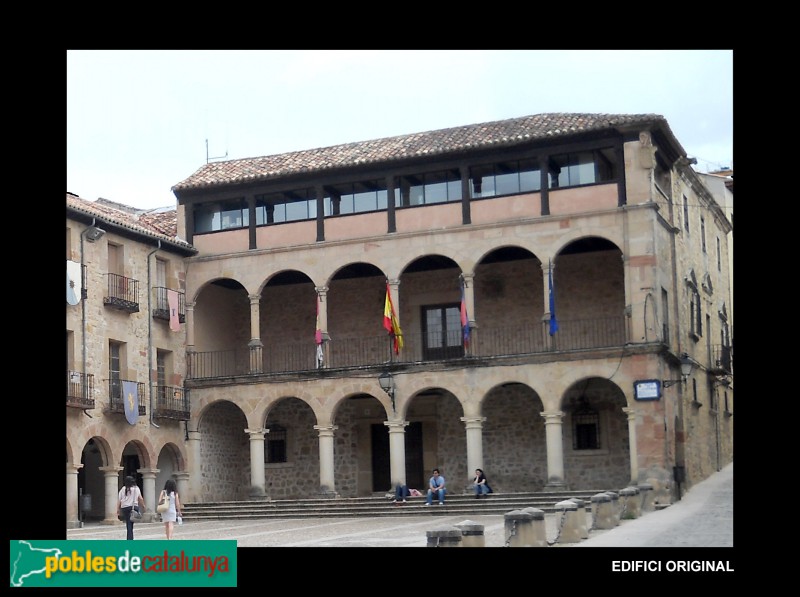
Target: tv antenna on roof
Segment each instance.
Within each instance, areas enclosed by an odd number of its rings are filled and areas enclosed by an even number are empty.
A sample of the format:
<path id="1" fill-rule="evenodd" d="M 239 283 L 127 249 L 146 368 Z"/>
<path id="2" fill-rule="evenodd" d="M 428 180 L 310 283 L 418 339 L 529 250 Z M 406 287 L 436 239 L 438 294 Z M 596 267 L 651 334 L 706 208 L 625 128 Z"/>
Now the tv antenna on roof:
<path id="1" fill-rule="evenodd" d="M 209 158 L 208 145 L 208 139 L 206 139 L 206 156 L 207 164 L 212 160 L 224 159 L 227 158 L 228 154 L 227 149 L 224 156 L 210 157 Z"/>

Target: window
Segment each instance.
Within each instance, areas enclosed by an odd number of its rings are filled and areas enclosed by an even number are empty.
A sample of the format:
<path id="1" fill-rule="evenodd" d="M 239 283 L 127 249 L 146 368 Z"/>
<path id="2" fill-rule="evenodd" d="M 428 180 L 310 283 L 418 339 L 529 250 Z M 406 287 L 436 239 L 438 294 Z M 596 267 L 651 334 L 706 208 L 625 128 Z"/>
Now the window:
<path id="1" fill-rule="evenodd" d="M 108 371 L 109 387 L 109 399 L 112 403 L 122 399 L 122 374 L 121 370 L 122 362 L 122 344 L 114 341 L 109 341 L 109 367 Z"/>
<path id="2" fill-rule="evenodd" d="M 423 355 L 426 360 L 434 360 L 463 357 L 464 353 L 462 342 L 462 333 L 460 315 L 460 303 L 432 306 L 426 306 L 422 308 L 423 334 Z"/>
<path id="3" fill-rule="evenodd" d="M 687 280 L 689 295 L 690 327 L 689 333 L 694 339 L 698 339 L 702 334 L 702 312 L 700 295 L 698 285 L 694 271 L 692 270 Z"/>
<path id="4" fill-rule="evenodd" d="M 662 326 L 662 341 L 667 344 L 670 342 L 669 323 L 669 309 L 668 294 L 666 290 L 662 288 L 661 294 Z"/>
<path id="5" fill-rule="evenodd" d="M 717 237 L 716 240 L 717 263 L 718 272 L 719 271 L 721 271 L 721 245 L 719 237 Z"/>
<path id="6" fill-rule="evenodd" d="M 324 216 L 331 216 L 375 211 L 387 209 L 388 204 L 388 193 L 385 181 L 377 180 L 368 180 L 351 183 L 346 183 L 325 188 L 326 195 L 324 199 Z"/>
<path id="7" fill-rule="evenodd" d="M 260 225 L 314 219 L 317 215 L 317 206 L 316 195 L 313 189 L 307 188 L 256 196 L 256 224 Z"/>
<path id="8" fill-rule="evenodd" d="M 457 168 L 442 171 L 426 173 L 401 177 L 399 181 L 399 194 L 396 198 L 396 206 L 404 206 L 423 205 L 454 201 L 460 201 L 462 197 L 460 172 Z"/>
<path id="9" fill-rule="evenodd" d="M 472 194 L 473 198 L 479 198 L 539 191 L 541 187 L 541 178 L 538 158 L 524 160 L 501 162 L 486 165 L 476 166 L 470 169 L 470 179 L 472 186 Z"/>
<path id="10" fill-rule="evenodd" d="M 706 244 L 706 240 L 705 219 L 701 215 L 700 221 L 701 229 L 701 238 L 702 252 L 705 253 L 707 252 Z"/>
<path id="11" fill-rule="evenodd" d="M 574 410 L 572 418 L 573 422 L 573 450 L 595 450 L 600 449 L 600 436 L 599 413 L 595 410 L 591 408 L 586 397 L 583 396 L 578 399 L 578 407 Z"/>
<path id="12" fill-rule="evenodd" d="M 167 389 L 171 352 L 157 349 L 156 362 L 157 360 L 157 370 L 156 381 L 158 398 L 163 401 L 163 400 L 172 398 Z"/>
<path id="13" fill-rule="evenodd" d="M 249 223 L 249 213 L 246 200 L 242 198 L 200 205 L 195 211 L 195 233 L 203 233 L 247 227 Z"/>
<path id="14" fill-rule="evenodd" d="M 688 199 L 686 195 L 683 195 L 683 210 L 684 228 L 688 235 L 690 230 L 689 223 L 688 203 Z"/>
<path id="15" fill-rule="evenodd" d="M 266 427 L 270 432 L 266 434 L 265 449 L 265 463 L 284 463 L 288 461 L 287 456 L 287 432 L 285 428 L 277 424 Z"/>
<path id="16" fill-rule="evenodd" d="M 549 188 L 561 188 L 603 182 L 614 179 L 614 171 L 611 149 L 606 149 L 557 155 L 551 157 L 549 168 Z"/>

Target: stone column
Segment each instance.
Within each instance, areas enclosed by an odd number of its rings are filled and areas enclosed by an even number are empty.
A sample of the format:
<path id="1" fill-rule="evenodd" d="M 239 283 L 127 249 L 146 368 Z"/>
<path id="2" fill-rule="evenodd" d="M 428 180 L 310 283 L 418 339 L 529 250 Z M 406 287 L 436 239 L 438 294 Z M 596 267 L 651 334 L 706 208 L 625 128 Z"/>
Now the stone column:
<path id="1" fill-rule="evenodd" d="M 250 305 L 250 322 L 251 338 L 248 344 L 250 357 L 249 368 L 249 373 L 261 373 L 263 370 L 263 344 L 260 338 L 260 295 L 249 295 Z"/>
<path id="2" fill-rule="evenodd" d="M 322 353 L 321 362 L 319 355 L 317 356 L 318 362 L 318 368 L 326 368 L 330 357 L 328 350 L 328 344 L 330 337 L 328 330 L 327 296 L 328 286 L 319 286 L 315 288 L 317 294 L 318 306 L 318 320 L 317 324 L 321 333 L 322 341 L 321 349 Z"/>
<path id="3" fill-rule="evenodd" d="M 190 496 L 190 474 L 184 471 L 182 472 L 177 472 L 172 475 L 176 478 L 177 491 L 181 500 L 181 506 L 190 501 L 189 494 Z"/>
<path id="4" fill-rule="evenodd" d="M 549 260 L 548 264 L 542 263 L 543 286 L 544 290 L 543 296 L 544 304 L 544 313 L 542 317 L 543 331 L 543 335 L 548 344 L 547 347 L 550 351 L 555 349 L 554 343 L 556 336 L 551 336 L 549 332 L 550 328 L 550 319 L 551 315 L 550 304 L 550 277 L 551 271 L 554 272 L 555 268 Z"/>
<path id="5" fill-rule="evenodd" d="M 629 439 L 629 454 L 630 466 L 631 484 L 637 484 L 639 475 L 638 464 L 637 434 L 636 429 L 636 412 L 634 408 L 626 407 L 621 410 L 627 415 Z"/>
<path id="6" fill-rule="evenodd" d="M 143 486 L 142 493 L 146 507 L 144 514 L 143 521 L 150 522 L 156 520 L 156 515 L 157 495 L 161 492 L 155 485 L 157 474 L 161 470 L 156 468 L 148 468 L 150 469 L 141 468 L 136 471 L 143 476 Z"/>
<path id="7" fill-rule="evenodd" d="M 542 411 L 541 415 L 545 420 L 546 443 L 547 449 L 548 480 L 544 490 L 557 490 L 565 487 L 564 476 L 564 460 L 563 453 L 562 420 L 564 416 L 564 411 Z"/>
<path id="8" fill-rule="evenodd" d="M 117 466 L 105 466 L 98 469 L 104 474 L 104 518 L 101 524 L 110 525 L 117 524 L 118 520 L 117 517 L 116 509 L 120 485 L 119 480 L 119 472 L 123 470 L 123 467 Z"/>
<path id="9" fill-rule="evenodd" d="M 249 435 L 250 457 L 250 485 L 249 496 L 257 498 L 265 496 L 265 472 L 264 445 L 265 435 L 270 431 L 263 428 L 257 429 L 245 429 L 244 431 Z"/>
<path id="10" fill-rule="evenodd" d="M 461 421 L 465 423 L 466 431 L 467 463 L 467 475 L 471 477 L 476 468 L 483 468 L 482 433 L 482 424 L 486 421 L 486 417 L 461 417 Z"/>
<path id="11" fill-rule="evenodd" d="M 470 327 L 477 327 L 476 318 L 474 296 L 474 289 L 473 285 L 474 277 L 474 273 L 463 273 L 461 276 L 464 283 L 464 290 L 465 300 Z"/>
<path id="12" fill-rule="evenodd" d="M 79 510 L 80 506 L 78 498 L 78 473 L 84 464 L 77 464 L 67 463 L 66 476 L 66 522 L 67 528 L 76 528 L 80 527 L 80 514 Z"/>
<path id="13" fill-rule="evenodd" d="M 318 431 L 319 439 L 320 482 L 320 493 L 325 497 L 336 497 L 334 469 L 334 433 L 339 427 L 331 425 L 324 426 L 315 424 L 314 429 Z"/>
<path id="14" fill-rule="evenodd" d="M 191 480 L 187 493 L 186 501 L 198 502 L 203 500 L 201 482 L 202 478 L 201 469 L 201 432 L 188 430 L 187 433 L 188 437 L 187 444 L 187 448 L 190 478 Z M 183 498 L 185 494 L 181 492 Z"/>
<path id="15" fill-rule="evenodd" d="M 185 311 L 186 319 L 187 348 L 194 347 L 195 341 L 194 314 L 193 312 L 194 306 L 193 302 L 186 301 L 185 305 L 186 313 Z"/>
<path id="16" fill-rule="evenodd" d="M 398 485 L 406 485 L 405 441 L 404 440 L 405 428 L 409 423 L 406 421 L 387 421 L 383 423 L 388 427 L 389 437 L 391 487 L 392 491 Z"/>

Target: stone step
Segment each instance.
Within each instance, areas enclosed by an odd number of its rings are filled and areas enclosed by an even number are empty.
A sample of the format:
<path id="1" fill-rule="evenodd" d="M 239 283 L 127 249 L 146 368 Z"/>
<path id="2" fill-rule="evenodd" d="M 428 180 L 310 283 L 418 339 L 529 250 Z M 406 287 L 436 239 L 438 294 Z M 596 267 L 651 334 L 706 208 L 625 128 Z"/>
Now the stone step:
<path id="1" fill-rule="evenodd" d="M 448 495 L 443 507 L 434 500 L 432 506 L 425 506 L 425 497 L 409 497 L 407 503 L 395 504 L 385 496 L 374 496 L 358 498 L 318 498 L 291 500 L 253 500 L 233 502 L 209 502 L 186 504 L 182 507 L 186 520 L 215 519 L 348 517 L 357 517 L 441 515 L 501 515 L 513 510 L 533 507 L 548 513 L 556 512 L 556 503 L 575 497 L 584 501 L 586 508 L 590 508 L 592 496 L 606 490 L 588 490 L 582 491 L 539 492 L 533 493 L 494 493 L 479 499 L 472 494 Z"/>

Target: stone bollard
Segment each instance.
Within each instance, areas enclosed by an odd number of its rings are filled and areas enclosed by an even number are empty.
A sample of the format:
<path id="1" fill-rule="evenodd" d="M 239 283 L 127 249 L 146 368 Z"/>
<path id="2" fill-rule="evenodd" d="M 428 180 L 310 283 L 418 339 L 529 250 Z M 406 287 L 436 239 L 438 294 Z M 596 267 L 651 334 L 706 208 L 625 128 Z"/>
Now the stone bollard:
<path id="1" fill-rule="evenodd" d="M 427 538 L 427 547 L 461 547 L 462 543 L 462 535 L 460 529 L 453 527 L 444 527 L 436 529 L 430 530 L 426 532 Z"/>
<path id="2" fill-rule="evenodd" d="M 569 499 L 575 503 L 578 509 L 580 526 L 580 537 L 584 539 L 588 538 L 590 525 L 586 508 L 586 502 L 580 498 L 574 497 Z"/>
<path id="3" fill-rule="evenodd" d="M 524 510 L 515 510 L 508 512 L 504 515 L 505 523 L 505 547 L 547 547 L 546 530 L 545 526 L 544 511 L 533 508 L 528 508 Z"/>
<path id="4" fill-rule="evenodd" d="M 455 525 L 456 528 L 460 529 L 462 538 L 461 547 L 485 547 L 484 525 L 479 524 L 473 521 L 467 520 Z"/>
<path id="5" fill-rule="evenodd" d="M 643 513 L 650 512 L 655 510 L 654 499 L 655 501 L 655 494 L 653 490 L 653 485 L 645 482 L 646 483 L 639 483 L 638 487 L 640 491 L 641 499 L 641 510 Z"/>
<path id="6" fill-rule="evenodd" d="M 556 536 L 555 543 L 576 543 L 581 541 L 581 526 L 580 517 L 577 504 L 571 500 L 565 500 L 555 504 L 555 508 L 557 517 L 557 527 L 558 531 Z"/>
<path id="7" fill-rule="evenodd" d="M 621 507 L 619 499 L 619 494 L 615 492 L 611 491 L 604 492 L 609 496 L 611 502 L 614 521 L 615 526 L 619 525 L 621 514 Z"/>
<path id="8" fill-rule="evenodd" d="M 622 503 L 622 509 L 621 517 L 625 519 L 632 519 L 639 518 L 641 514 L 640 503 L 641 505 L 641 499 L 639 493 L 639 489 L 636 487 L 630 486 L 620 490 L 620 500 Z"/>
<path id="9" fill-rule="evenodd" d="M 611 501 L 611 497 L 606 493 L 598 493 L 591 497 L 592 506 L 593 528 L 600 529 L 610 529 L 616 527 L 615 515 L 613 511 L 613 505 Z"/>

